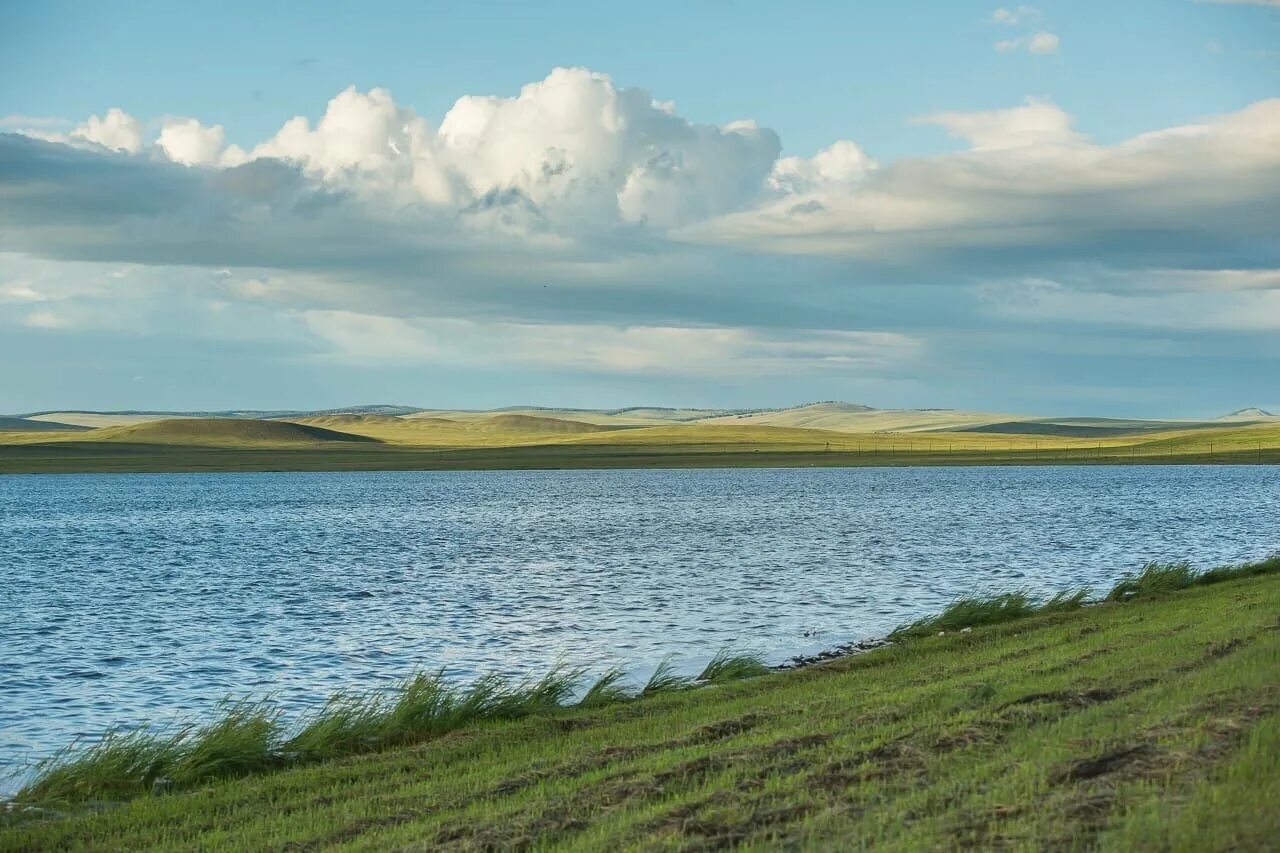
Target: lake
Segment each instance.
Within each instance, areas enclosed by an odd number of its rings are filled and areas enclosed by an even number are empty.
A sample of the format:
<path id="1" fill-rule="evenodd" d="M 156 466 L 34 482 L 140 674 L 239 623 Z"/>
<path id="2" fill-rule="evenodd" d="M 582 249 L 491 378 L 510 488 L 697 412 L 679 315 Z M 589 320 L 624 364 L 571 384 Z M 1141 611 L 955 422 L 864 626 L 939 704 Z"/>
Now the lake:
<path id="1" fill-rule="evenodd" d="M 1280 468 L 1246 466 L 1119 466 L 1095 467 L 910 468 L 0 476 L 0 773 L 13 771 L 78 737 L 96 737 L 114 723 L 171 723 L 209 713 L 224 696 L 273 695 L 290 713 L 311 706 L 342 686 L 378 687 L 425 667 L 466 681 L 480 673 L 539 674 L 559 659 L 600 670 L 617 663 L 641 677 L 667 655 L 691 672 L 722 647 L 759 651 L 772 662 L 886 632 L 902 621 L 937 610 L 959 593 L 1024 587 L 1045 592 L 1086 584 L 1102 590 L 1147 560 L 1189 559 L 1200 566 L 1258 558 L 1280 547 Z"/>

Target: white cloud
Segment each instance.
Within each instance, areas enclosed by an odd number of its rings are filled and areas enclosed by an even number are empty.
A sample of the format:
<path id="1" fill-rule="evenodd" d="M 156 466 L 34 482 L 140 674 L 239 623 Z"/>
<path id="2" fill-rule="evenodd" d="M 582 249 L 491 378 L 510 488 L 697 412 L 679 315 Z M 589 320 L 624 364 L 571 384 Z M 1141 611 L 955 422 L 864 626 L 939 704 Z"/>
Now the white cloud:
<path id="1" fill-rule="evenodd" d="M 1143 291 L 1122 293 L 1085 290 L 1054 280 L 1034 278 L 985 286 L 979 293 L 991 313 L 1011 319 L 1123 326 L 1134 328 L 1254 332 L 1280 330 L 1280 289 L 1229 291 L 1186 290 L 1168 293 Z"/>
<path id="2" fill-rule="evenodd" d="M 1000 40 L 995 43 L 995 49 L 999 52 L 1006 53 L 1024 51 L 1033 55 L 1045 55 L 1057 53 L 1060 47 L 1060 37 L 1050 32 L 1041 31 L 1029 35 L 1008 39 Z"/>
<path id="3" fill-rule="evenodd" d="M 1060 38 L 1055 34 L 1049 32 L 1041 31 L 1032 35 L 1027 42 L 1027 52 L 1036 55 L 1041 55 L 1057 53 L 1060 46 Z"/>
<path id="4" fill-rule="evenodd" d="M 1008 109 L 939 113 L 921 118 L 965 142 L 963 151 L 879 164 L 852 140 L 840 140 L 809 158 L 780 157 L 777 136 L 747 121 L 715 126 L 691 123 L 641 89 L 618 89 L 608 77 L 581 69 L 559 69 L 511 97 L 461 97 L 436 128 L 383 90 L 345 90 L 330 101 L 319 121 L 295 117 L 236 167 L 222 127 L 184 118 L 165 121 L 154 144 L 134 157 L 107 157 L 82 133 L 79 150 L 0 135 L 0 161 L 16 190 L 0 196 L 7 249 L 43 258 L 102 261 L 139 270 L 208 267 L 198 287 L 217 287 L 220 298 L 273 311 L 328 310 L 370 316 L 493 317 L 533 326 L 568 316 L 609 329 L 699 329 L 681 342 L 717 340 L 707 329 L 752 327 L 763 322 L 807 330 L 825 324 L 863 328 L 851 295 L 857 288 L 1029 276 L 1052 277 L 1084 258 L 1119 281 L 1136 268 L 1199 266 L 1219 270 L 1220 288 L 1266 290 L 1255 270 L 1280 267 L 1273 227 L 1280 214 L 1280 99 L 1258 102 L 1239 112 L 1100 146 L 1075 129 L 1071 115 L 1053 103 L 1034 99 Z M 125 145 L 105 131 L 139 126 L 118 110 L 84 125 L 84 134 Z M 1147 277 L 1141 287 L 1189 288 L 1189 279 Z"/>
<path id="5" fill-rule="evenodd" d="M 292 118 L 274 137 L 253 150 L 253 157 L 279 157 L 299 162 L 312 174 L 388 194 L 414 192 L 413 200 L 483 214 L 497 207 L 519 216 L 594 221 L 646 222 L 660 227 L 679 224 L 730 211 L 757 197 L 781 147 L 775 134 L 744 121 L 718 127 L 690 123 L 640 89 L 617 89 L 608 76 L 579 68 L 557 68 L 543 80 L 525 86 L 517 97 L 469 96 L 460 97 L 435 131 L 410 109 L 398 105 L 385 89 L 362 93 L 351 87 L 334 98 L 314 129 L 304 117 Z"/>
<path id="6" fill-rule="evenodd" d="M 991 21 L 995 23 L 1013 26 L 1038 18 L 1041 13 L 1037 8 L 1027 5 L 1021 5 L 1016 7 L 1000 7 L 994 10 L 991 15 Z"/>
<path id="7" fill-rule="evenodd" d="M 155 144 L 170 160 L 188 166 L 235 166 L 247 161 L 247 155 L 237 146 L 226 146 L 224 128 L 220 125 L 205 126 L 195 118 L 166 118 Z"/>
<path id="8" fill-rule="evenodd" d="M 53 311 L 35 311 L 26 315 L 23 320 L 23 325 L 31 328 L 44 329 L 61 329 L 70 328 L 73 324 L 65 317 Z"/>
<path id="9" fill-rule="evenodd" d="M 1240 254 L 1273 259 L 1276 235 L 1268 225 L 1280 211 L 1280 99 L 1256 103 L 1238 112 L 1138 136 L 1112 146 L 1095 145 L 1072 129 L 1070 117 L 1054 105 L 1033 101 L 1019 108 L 976 113 L 946 113 L 925 118 L 968 140 L 972 150 L 940 157 L 898 161 L 876 171 L 854 190 L 812 193 L 802 210 L 794 201 L 777 202 L 686 230 L 685 239 L 730 242 L 765 250 L 941 264 L 940 251 L 976 256 L 1000 249 L 1041 264 L 1057 258 L 1092 257 L 1101 264 L 1120 255 L 1136 259 L 1150 253 L 1205 253 L 1206 257 Z"/>
<path id="10" fill-rule="evenodd" d="M 775 164 L 769 179 L 770 187 L 785 193 L 805 193 L 831 186 L 853 186 L 879 165 L 862 148 L 852 141 L 840 140 L 808 159 L 793 156 L 779 159 Z"/>
<path id="11" fill-rule="evenodd" d="M 974 112 L 947 112 L 933 114 L 916 119 L 917 123 L 938 125 L 946 129 L 949 134 L 967 141 L 974 150 L 997 150 L 1035 146 L 1073 145 L 1084 141 L 1084 137 L 1073 129 L 1071 116 L 1053 103 L 1029 98 L 1023 106 L 997 110 Z"/>
<path id="12" fill-rule="evenodd" d="M 709 376 L 799 374 L 821 372 L 872 374 L 919 355 L 920 341 L 899 333 L 813 329 L 774 331 L 734 327 L 619 326 L 592 324 L 489 322 L 453 319 L 388 317 L 348 311 L 310 310 L 301 314 L 306 327 L 332 347 L 321 358 L 342 363 L 447 364 L 508 366 L 522 363 L 539 367 L 614 373 Z"/>
<path id="13" fill-rule="evenodd" d="M 1206 0 L 1208 2 L 1220 5 L 1254 5 L 1258 6 L 1280 8 L 1280 0 Z"/>
<path id="14" fill-rule="evenodd" d="M 118 108 L 110 108 L 102 118 L 94 114 L 71 132 L 71 137 L 85 140 L 112 150 L 121 151 L 131 154 L 138 154 L 142 149 L 142 136 L 140 124 L 134 117 Z"/>

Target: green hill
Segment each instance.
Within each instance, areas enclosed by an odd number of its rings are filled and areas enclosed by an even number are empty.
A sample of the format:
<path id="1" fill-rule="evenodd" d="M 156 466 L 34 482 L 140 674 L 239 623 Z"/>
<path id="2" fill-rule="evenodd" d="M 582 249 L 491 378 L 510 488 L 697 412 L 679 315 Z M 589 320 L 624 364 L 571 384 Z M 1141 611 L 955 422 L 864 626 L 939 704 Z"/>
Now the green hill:
<path id="1" fill-rule="evenodd" d="M 569 434 L 598 432 L 612 428 L 609 426 L 565 419 L 517 414 L 501 414 L 471 424 L 471 428 L 478 431 L 509 433 L 552 434 Z"/>
<path id="2" fill-rule="evenodd" d="M 89 427 L 44 420 L 33 420 L 25 418 L 0 416 L 0 431 L 9 432 L 54 432 L 83 431 Z"/>
<path id="3" fill-rule="evenodd" d="M 154 421 L 125 426 L 104 428 L 86 434 L 84 438 L 91 441 L 145 444 L 231 446 L 256 445 L 309 444 L 339 442 L 353 442 L 376 443 L 376 439 L 312 425 L 289 422 L 242 419 L 191 418 Z"/>

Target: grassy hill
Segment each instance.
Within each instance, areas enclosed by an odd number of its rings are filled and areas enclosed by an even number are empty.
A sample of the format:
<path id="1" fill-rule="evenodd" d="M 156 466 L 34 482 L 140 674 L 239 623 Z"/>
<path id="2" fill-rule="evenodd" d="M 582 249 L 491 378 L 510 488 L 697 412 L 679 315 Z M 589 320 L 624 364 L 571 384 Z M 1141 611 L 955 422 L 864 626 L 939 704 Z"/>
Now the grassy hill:
<path id="1" fill-rule="evenodd" d="M 61 431 L 72 432 L 89 429 L 86 427 L 46 420 L 33 420 L 25 418 L 0 416 L 0 432 L 57 432 Z"/>
<path id="2" fill-rule="evenodd" d="M 617 425 L 606 425 L 559 418 L 521 414 L 503 414 L 489 417 L 472 423 L 472 428 L 486 432 L 549 435 L 595 433 L 607 429 L 617 428 Z"/>
<path id="3" fill-rule="evenodd" d="M 1083 422 L 1058 422 L 1045 426 L 1028 419 L 1010 432 L 916 429 L 871 432 L 763 425 L 752 421 L 672 422 L 644 425 L 605 424 L 520 414 L 489 415 L 460 421 L 436 417 L 375 414 L 333 414 L 286 420 L 188 418 L 156 421 L 77 432 L 0 432 L 0 472 L 271 470 L 404 470 L 437 469 L 921 465 L 1023 464 L 1250 463 L 1280 462 L 1280 423 L 1186 423 L 1175 428 L 1105 428 L 1100 435 Z M 1022 431 L 1025 422 L 1029 431 L 1062 427 L 1057 434 Z"/>
<path id="4" fill-rule="evenodd" d="M 98 442 L 174 445 L 223 445 L 238 446 L 259 444 L 268 445 L 307 444 L 335 442 L 369 442 L 377 439 L 311 425 L 280 421 L 237 419 L 192 418 L 153 421 L 137 424 L 104 428 L 79 436 L 82 440 Z"/>
<path id="5" fill-rule="evenodd" d="M 686 690 L 675 684 L 645 697 L 606 705 L 534 712 L 518 720 L 481 722 L 382 751 L 123 802 L 57 803 L 0 813 L 0 851 L 164 849 L 352 849 L 846 849 L 921 850 L 956 849 L 1265 850 L 1280 834 L 1280 630 L 1280 576 L 1268 575 L 932 636 L 818 666 Z M 245 739 L 221 738 L 251 751 L 248 725 Z"/>
<path id="6" fill-rule="evenodd" d="M 810 428 L 854 433 L 899 432 L 951 429 L 1020 419 L 1017 415 L 949 410 L 880 410 L 857 404 L 839 403 L 820 403 L 786 409 L 736 414 L 704 419 L 702 423 Z"/>

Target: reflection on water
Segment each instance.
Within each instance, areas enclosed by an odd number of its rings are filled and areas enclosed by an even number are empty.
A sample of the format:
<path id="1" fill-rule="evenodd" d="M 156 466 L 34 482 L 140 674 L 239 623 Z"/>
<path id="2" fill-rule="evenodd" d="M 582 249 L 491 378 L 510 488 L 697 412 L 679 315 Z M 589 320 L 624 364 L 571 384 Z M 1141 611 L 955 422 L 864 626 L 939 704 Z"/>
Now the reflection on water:
<path id="1" fill-rule="evenodd" d="M 0 625 L 0 771 L 121 720 L 163 722 L 207 711 L 226 694 L 274 695 L 288 709 L 321 699 L 339 686 L 384 683 L 424 666 L 467 679 L 481 671 L 540 672 L 559 658 L 600 668 L 617 662 L 639 673 L 669 653 L 693 669 L 723 646 L 756 649 L 774 661 L 885 631 L 975 588 L 1104 586 L 1145 560 L 1189 558 L 1201 565 L 1258 557 L 1280 546 L 1280 469 L 1261 467 L 1158 467 L 1006 468 L 21 476 L 0 477 Z"/>

